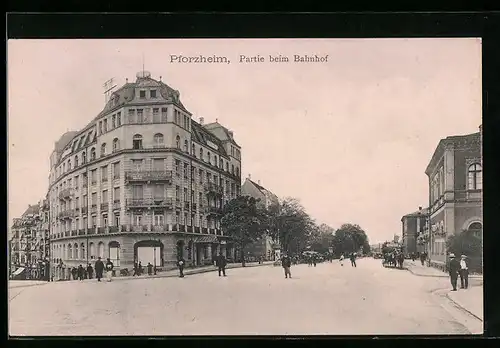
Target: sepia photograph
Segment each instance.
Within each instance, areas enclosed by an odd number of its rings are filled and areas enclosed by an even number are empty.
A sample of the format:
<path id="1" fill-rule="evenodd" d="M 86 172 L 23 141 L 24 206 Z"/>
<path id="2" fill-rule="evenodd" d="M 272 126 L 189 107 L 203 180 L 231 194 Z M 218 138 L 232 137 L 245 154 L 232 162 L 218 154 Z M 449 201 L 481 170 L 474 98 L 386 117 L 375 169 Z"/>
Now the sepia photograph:
<path id="1" fill-rule="evenodd" d="M 416 335 L 470 335 L 483 334 L 482 39 L 471 38 L 261 39 L 11 39 L 7 41 L 8 265 L 8 330 L 10 337 L 63 336 L 203 336 Z"/>

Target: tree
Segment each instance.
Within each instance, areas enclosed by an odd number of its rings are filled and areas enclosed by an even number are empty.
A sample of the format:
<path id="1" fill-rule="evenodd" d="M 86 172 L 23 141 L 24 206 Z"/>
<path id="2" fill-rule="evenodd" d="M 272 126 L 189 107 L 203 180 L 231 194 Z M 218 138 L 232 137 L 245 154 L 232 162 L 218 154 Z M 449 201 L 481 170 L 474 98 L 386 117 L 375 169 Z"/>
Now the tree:
<path id="1" fill-rule="evenodd" d="M 370 248 L 367 235 L 363 229 L 359 225 L 355 224 L 343 224 L 340 228 L 336 230 L 333 241 L 334 247 L 337 254 L 345 253 L 356 252 L 362 248 L 364 254 L 369 253 Z"/>
<path id="2" fill-rule="evenodd" d="M 310 238 L 310 243 L 311 249 L 320 253 L 328 253 L 330 247 L 333 247 L 334 236 L 335 230 L 331 227 L 325 224 L 322 224 L 313 229 Z"/>
<path id="3" fill-rule="evenodd" d="M 467 256 L 472 264 L 470 265 L 470 269 L 476 271 L 482 271 L 482 239 L 470 231 L 464 230 L 459 233 L 450 235 L 446 241 L 447 253 L 453 253 L 458 256 L 463 254 Z"/>
<path id="4" fill-rule="evenodd" d="M 298 200 L 293 198 L 288 198 L 272 205 L 266 210 L 266 229 L 268 234 L 273 240 L 278 241 L 283 251 L 287 253 L 294 249 L 298 252 L 305 248 L 310 235 L 314 227 L 314 223 Z"/>
<path id="5" fill-rule="evenodd" d="M 240 196 L 226 203 L 223 209 L 223 215 L 221 221 L 221 227 L 228 236 L 232 237 L 240 248 L 241 254 L 242 266 L 245 267 L 245 247 L 261 238 L 264 232 L 263 227 L 263 217 L 260 210 L 256 207 L 258 202 L 255 198 L 248 196 Z"/>

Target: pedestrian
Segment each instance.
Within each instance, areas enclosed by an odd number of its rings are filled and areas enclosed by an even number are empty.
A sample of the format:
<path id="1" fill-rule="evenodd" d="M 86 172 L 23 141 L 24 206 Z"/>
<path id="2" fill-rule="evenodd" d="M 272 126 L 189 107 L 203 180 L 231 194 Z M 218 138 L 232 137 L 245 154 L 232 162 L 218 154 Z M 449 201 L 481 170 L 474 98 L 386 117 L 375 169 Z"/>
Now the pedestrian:
<path id="1" fill-rule="evenodd" d="M 219 278 L 221 275 L 221 271 L 224 277 L 226 276 L 226 272 L 225 272 L 227 264 L 227 261 L 225 257 L 221 252 L 217 258 L 216 261 L 216 265 L 218 268 L 218 272 Z"/>
<path id="2" fill-rule="evenodd" d="M 87 267 L 87 269 L 88 279 L 92 279 L 93 275 L 93 268 L 90 262 Z"/>
<path id="3" fill-rule="evenodd" d="M 460 268 L 460 272 L 461 288 L 463 289 L 467 289 L 468 287 L 468 277 L 469 273 L 468 268 L 468 263 L 466 255 L 461 255 Z"/>
<path id="4" fill-rule="evenodd" d="M 284 268 L 285 278 L 287 279 L 288 277 L 291 278 L 291 273 L 290 269 L 291 265 L 291 260 L 289 256 L 285 254 L 282 259 L 282 267 Z"/>
<path id="5" fill-rule="evenodd" d="M 316 267 L 317 262 L 317 258 L 316 255 L 313 255 L 312 258 L 312 262 L 314 267 Z"/>
<path id="6" fill-rule="evenodd" d="M 78 267 L 77 272 L 77 276 L 80 281 L 83 281 L 84 277 L 84 269 L 82 265 L 80 264 Z"/>
<path id="7" fill-rule="evenodd" d="M 114 266 L 110 259 L 111 258 L 107 258 L 107 261 L 105 266 L 106 268 L 106 273 L 107 281 L 110 282 L 111 282 L 112 278 L 112 273 Z"/>
<path id="8" fill-rule="evenodd" d="M 343 255 L 342 253 L 339 259 L 340 265 L 343 266 L 344 257 L 344 253 Z"/>
<path id="9" fill-rule="evenodd" d="M 424 266 L 426 255 L 425 257 L 425 253 L 421 253 L 420 257 L 421 265 Z"/>
<path id="10" fill-rule="evenodd" d="M 138 266 L 137 262 L 134 262 L 133 272 L 133 276 L 139 275 L 138 274 Z"/>
<path id="11" fill-rule="evenodd" d="M 452 291 L 457 291 L 457 285 L 458 275 L 460 268 L 460 264 L 456 259 L 454 253 L 450 253 L 449 257 L 450 257 L 449 267 L 449 271 L 450 279 L 452 287 Z"/>
<path id="12" fill-rule="evenodd" d="M 183 272 L 185 264 L 185 262 L 182 256 L 180 256 L 178 260 L 177 264 L 179 271 L 179 277 L 184 277 L 184 273 Z"/>
<path id="13" fill-rule="evenodd" d="M 353 267 L 357 267 L 356 264 L 356 255 L 353 251 L 350 256 L 351 266 Z"/>
<path id="14" fill-rule="evenodd" d="M 153 267 L 151 263 L 149 262 L 148 261 L 147 268 L 148 275 L 152 275 L 152 267 Z"/>
<path id="15" fill-rule="evenodd" d="M 94 266 L 96 274 L 96 279 L 97 277 L 98 282 L 100 282 L 103 275 L 104 265 L 104 264 L 101 259 L 101 257 L 98 257 L 98 260 L 96 261 Z"/>
<path id="16" fill-rule="evenodd" d="M 72 278 L 73 280 L 77 280 L 77 274 L 78 272 L 76 267 L 72 267 L 71 272 Z"/>
<path id="17" fill-rule="evenodd" d="M 139 260 L 138 267 L 138 276 L 141 276 L 143 272 L 142 262 L 140 261 Z"/>

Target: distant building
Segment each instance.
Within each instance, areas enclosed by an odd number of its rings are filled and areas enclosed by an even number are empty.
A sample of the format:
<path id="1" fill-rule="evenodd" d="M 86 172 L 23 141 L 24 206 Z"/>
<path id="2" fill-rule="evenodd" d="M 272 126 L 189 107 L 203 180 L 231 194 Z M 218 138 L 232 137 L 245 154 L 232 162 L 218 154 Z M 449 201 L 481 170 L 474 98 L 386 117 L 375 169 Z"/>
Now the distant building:
<path id="1" fill-rule="evenodd" d="M 451 235 L 466 230 L 482 237 L 482 168 L 481 145 L 481 132 L 471 134 L 456 136 L 450 136 L 440 141 L 425 171 L 429 179 L 430 232 L 426 231 L 429 236 L 428 251 L 431 260 L 431 264 L 442 269 L 446 264 L 446 238 Z"/>
<path id="2" fill-rule="evenodd" d="M 402 242 L 404 250 L 408 254 L 417 252 L 423 252 L 424 248 L 422 236 L 426 225 L 428 214 L 428 208 L 423 209 L 420 206 L 417 211 L 405 215 L 401 218 L 402 226 Z"/>
<path id="3" fill-rule="evenodd" d="M 279 204 L 279 198 L 269 190 L 260 185 L 260 181 L 257 183 L 251 180 L 250 175 L 242 185 L 241 192 L 242 195 L 247 195 L 260 200 L 258 204 L 268 209 L 272 204 Z M 254 243 L 247 248 L 248 255 L 252 258 L 257 258 L 262 257 L 266 260 L 274 260 L 276 257 L 275 249 L 279 247 L 277 241 L 273 241 L 268 235 L 261 240 Z"/>
<path id="4" fill-rule="evenodd" d="M 44 268 L 49 259 L 49 254 L 50 250 L 49 245 L 48 214 L 46 214 L 47 204 L 45 200 L 33 205 L 29 205 L 20 218 L 13 219 L 13 224 L 11 228 L 11 238 L 9 242 L 10 260 L 10 267 L 11 275 L 17 278 L 26 279 L 39 279 L 48 275 L 48 268 Z"/>

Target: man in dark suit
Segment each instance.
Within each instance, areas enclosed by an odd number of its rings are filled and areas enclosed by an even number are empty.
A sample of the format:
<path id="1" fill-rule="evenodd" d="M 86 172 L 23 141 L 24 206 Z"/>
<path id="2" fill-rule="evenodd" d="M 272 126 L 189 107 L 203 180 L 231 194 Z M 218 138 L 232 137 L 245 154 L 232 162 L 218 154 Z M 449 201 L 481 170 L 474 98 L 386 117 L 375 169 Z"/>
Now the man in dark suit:
<path id="1" fill-rule="evenodd" d="M 105 264 L 101 261 L 101 257 L 98 257 L 98 259 L 95 263 L 94 267 L 96 274 L 96 276 L 99 282 L 100 282 L 103 275 L 104 265 Z"/>
<path id="2" fill-rule="evenodd" d="M 284 255 L 282 259 L 282 267 L 284 268 L 285 278 L 292 278 L 290 269 L 291 265 L 291 260 L 289 256 L 288 255 Z"/>
<path id="3" fill-rule="evenodd" d="M 457 291 L 457 284 L 458 276 L 460 268 L 460 264 L 458 260 L 455 257 L 454 253 L 449 254 L 450 259 L 449 266 L 449 271 L 450 279 L 452 286 L 452 291 Z"/>
<path id="4" fill-rule="evenodd" d="M 227 261 L 225 257 L 221 252 L 217 258 L 216 261 L 216 265 L 218 268 L 218 273 L 220 277 L 221 275 L 221 271 L 224 277 L 226 276 L 225 270 L 227 265 Z"/>

